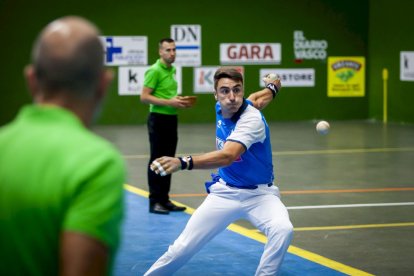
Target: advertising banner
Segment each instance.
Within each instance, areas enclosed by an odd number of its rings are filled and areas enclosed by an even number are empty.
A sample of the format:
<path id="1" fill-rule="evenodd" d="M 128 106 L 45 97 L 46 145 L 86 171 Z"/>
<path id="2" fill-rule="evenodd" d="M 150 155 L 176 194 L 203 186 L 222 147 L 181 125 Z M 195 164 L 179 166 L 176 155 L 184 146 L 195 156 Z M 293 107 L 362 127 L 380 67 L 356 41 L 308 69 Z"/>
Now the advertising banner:
<path id="1" fill-rule="evenodd" d="M 264 87 L 264 82 L 261 80 L 264 76 L 271 73 L 275 73 L 279 75 L 281 79 L 282 88 L 285 87 L 315 87 L 315 70 L 312 68 L 293 69 L 269 68 L 265 68 L 260 70 L 260 77 L 259 81 L 261 87 Z"/>
<path id="2" fill-rule="evenodd" d="M 223 64 L 281 64 L 281 44 L 277 43 L 221 43 L 220 46 L 220 63 Z"/>
<path id="3" fill-rule="evenodd" d="M 214 93 L 214 75 L 217 70 L 220 66 L 204 66 L 206 67 L 202 67 L 194 68 L 194 78 L 193 76 L 194 82 L 194 93 Z M 244 75 L 244 67 L 240 66 L 236 66 L 235 68 L 243 75 Z"/>
<path id="4" fill-rule="evenodd" d="M 312 39 L 310 40 L 306 38 L 302 30 L 295 30 L 293 34 L 294 39 L 293 44 L 294 50 L 295 60 L 298 64 L 304 60 L 326 60 L 327 56 L 328 43 L 327 40 L 318 40 Z"/>
<path id="5" fill-rule="evenodd" d="M 109 66 L 132 65 L 147 65 L 148 54 L 147 45 L 147 36 L 101 36 L 100 39 L 104 46 L 105 52 L 105 65 Z"/>
<path id="6" fill-rule="evenodd" d="M 328 57 L 328 97 L 361 97 L 365 96 L 365 57 Z"/>
<path id="7" fill-rule="evenodd" d="M 414 51 L 402 51 L 404 52 L 400 52 L 400 80 L 403 81 L 414 81 Z"/>
<path id="8" fill-rule="evenodd" d="M 142 90 L 144 81 L 145 73 L 150 66 L 139 66 L 131 67 L 119 67 L 118 72 L 118 95 L 140 95 Z M 182 75 L 181 71 L 181 67 L 176 67 L 176 75 L 175 77 L 177 81 L 178 87 L 178 94 L 182 94 L 182 81 L 181 77 Z"/>
<path id="9" fill-rule="evenodd" d="M 189 66 L 187 67 L 201 66 L 201 25 L 171 25 L 171 38 L 175 40 L 176 48 L 176 56 L 175 65 L 183 67 Z"/>

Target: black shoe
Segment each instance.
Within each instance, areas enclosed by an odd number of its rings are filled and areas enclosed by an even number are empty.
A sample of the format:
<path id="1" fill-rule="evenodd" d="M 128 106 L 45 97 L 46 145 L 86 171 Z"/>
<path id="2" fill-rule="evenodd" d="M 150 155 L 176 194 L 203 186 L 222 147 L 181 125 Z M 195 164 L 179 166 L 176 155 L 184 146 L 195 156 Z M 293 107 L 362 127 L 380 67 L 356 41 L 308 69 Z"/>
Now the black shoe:
<path id="1" fill-rule="evenodd" d="M 163 204 L 163 208 L 164 206 L 167 210 L 172 211 L 182 211 L 186 210 L 186 207 L 184 207 L 178 206 L 171 202 L 172 201 L 167 201 L 169 202 Z"/>
<path id="2" fill-rule="evenodd" d="M 150 204 L 149 212 L 151 213 L 160 214 L 168 215 L 169 214 L 169 210 L 165 207 L 159 203 L 153 203 L 155 204 Z"/>

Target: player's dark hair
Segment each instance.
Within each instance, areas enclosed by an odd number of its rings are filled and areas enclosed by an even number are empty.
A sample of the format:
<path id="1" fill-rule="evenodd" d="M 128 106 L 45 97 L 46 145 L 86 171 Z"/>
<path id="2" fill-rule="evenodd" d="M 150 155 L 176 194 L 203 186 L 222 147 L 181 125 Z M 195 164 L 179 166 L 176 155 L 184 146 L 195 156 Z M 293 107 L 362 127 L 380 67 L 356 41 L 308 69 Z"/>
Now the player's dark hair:
<path id="1" fill-rule="evenodd" d="M 162 48 L 162 44 L 165 42 L 170 43 L 174 43 L 175 41 L 171 38 L 164 38 L 160 40 L 159 43 L 159 48 Z"/>
<path id="2" fill-rule="evenodd" d="M 214 89 L 217 90 L 218 81 L 222 78 L 227 78 L 231 79 L 235 81 L 241 82 L 243 85 L 243 76 L 236 68 L 232 67 L 222 67 L 216 70 L 214 77 Z"/>
<path id="3" fill-rule="evenodd" d="M 82 97 L 86 97 L 92 94 L 95 89 L 99 84 L 100 75 L 104 69 L 103 59 L 104 57 L 104 51 L 103 46 L 98 37 L 88 37 L 78 43 L 75 48 L 70 53 L 63 55 L 56 54 L 57 51 L 40 37 L 39 37 L 34 46 L 32 57 L 35 73 L 41 87 L 45 93 L 50 95 L 54 92 L 70 92 L 72 96 Z"/>

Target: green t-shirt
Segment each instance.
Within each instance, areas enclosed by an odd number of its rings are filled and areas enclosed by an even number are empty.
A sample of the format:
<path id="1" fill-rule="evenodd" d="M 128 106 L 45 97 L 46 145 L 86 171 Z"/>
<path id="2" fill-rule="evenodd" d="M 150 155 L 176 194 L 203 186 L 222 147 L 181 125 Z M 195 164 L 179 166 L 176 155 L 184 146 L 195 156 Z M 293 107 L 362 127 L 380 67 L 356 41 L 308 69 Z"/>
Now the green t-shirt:
<path id="1" fill-rule="evenodd" d="M 59 236 L 62 231 L 78 232 L 93 237 L 107 245 L 110 250 L 112 264 L 120 237 L 120 229 L 123 216 L 123 186 L 125 178 L 125 166 L 118 152 L 106 141 L 86 129 L 72 113 L 59 107 L 31 105 L 24 107 L 14 121 L 0 129 L 0 271 L 6 275 L 58 275 Z"/>
<path id="2" fill-rule="evenodd" d="M 152 95 L 159 98 L 166 99 L 170 99 L 177 96 L 177 91 L 178 87 L 176 79 L 175 80 L 176 69 L 174 66 L 168 67 L 164 64 L 158 59 L 145 73 L 144 86 L 150 88 L 154 89 Z M 177 115 L 177 109 L 173 107 L 169 106 L 162 106 L 150 104 L 150 112 L 152 112 L 170 115 Z"/>

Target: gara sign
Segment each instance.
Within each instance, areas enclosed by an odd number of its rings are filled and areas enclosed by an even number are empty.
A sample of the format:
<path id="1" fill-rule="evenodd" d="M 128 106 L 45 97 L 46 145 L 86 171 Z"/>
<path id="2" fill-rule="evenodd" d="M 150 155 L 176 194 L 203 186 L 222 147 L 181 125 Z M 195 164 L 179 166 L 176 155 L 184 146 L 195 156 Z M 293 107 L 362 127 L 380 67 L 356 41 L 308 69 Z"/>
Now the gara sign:
<path id="1" fill-rule="evenodd" d="M 281 45 L 278 43 L 221 43 L 220 46 L 220 60 L 221 64 L 281 64 Z"/>

